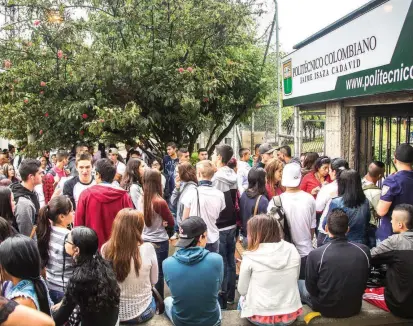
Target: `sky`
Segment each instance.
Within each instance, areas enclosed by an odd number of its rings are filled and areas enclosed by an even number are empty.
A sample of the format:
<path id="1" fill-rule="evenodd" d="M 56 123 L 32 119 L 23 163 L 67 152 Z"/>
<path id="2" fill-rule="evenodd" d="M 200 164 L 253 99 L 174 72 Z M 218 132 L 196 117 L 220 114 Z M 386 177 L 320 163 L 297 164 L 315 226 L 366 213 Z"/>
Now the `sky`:
<path id="1" fill-rule="evenodd" d="M 351 12 L 369 2 L 371 0 L 278 0 L 279 13 L 280 37 L 281 50 L 288 53 L 293 51 L 293 46 L 298 43 Z M 273 16 L 273 0 L 267 0 L 267 5 L 270 9 L 268 13 L 263 20 L 263 25 L 271 23 Z M 275 41 L 275 32 L 274 34 L 274 43 Z"/>

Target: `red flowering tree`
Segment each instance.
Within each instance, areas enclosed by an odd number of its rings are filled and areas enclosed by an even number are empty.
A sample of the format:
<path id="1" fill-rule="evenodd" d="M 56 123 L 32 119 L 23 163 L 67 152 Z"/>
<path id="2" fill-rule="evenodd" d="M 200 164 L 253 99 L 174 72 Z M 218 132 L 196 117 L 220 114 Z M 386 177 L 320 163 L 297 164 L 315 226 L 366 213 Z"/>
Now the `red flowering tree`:
<path id="1" fill-rule="evenodd" d="M 261 1 L 251 0 L 242 2 L 209 0 L 142 1 L 134 0 L 98 0 L 91 2 L 79 0 L 66 1 L 53 11 L 49 9 L 51 4 L 44 0 L 14 0 L 13 5 L 19 6 L 20 14 L 16 23 L 5 27 L 12 34 L 0 43 L 0 59 L 6 72 L 0 75 L 0 102 L 2 113 L 0 117 L 0 132 L 8 138 L 23 140 L 30 134 L 33 148 L 70 145 L 80 139 L 95 141 L 102 138 L 120 141 L 141 137 L 153 140 L 151 145 L 160 147 L 172 140 L 192 149 L 200 133 L 207 130 L 212 134 L 210 146 L 222 139 L 236 122 L 248 116 L 252 109 L 270 93 L 271 80 L 262 65 L 263 47 L 256 39 L 253 17 L 261 12 L 255 10 Z M 77 17 L 72 10 L 83 7 L 85 19 Z M 50 17 L 59 14 L 64 22 L 57 23 Z"/>

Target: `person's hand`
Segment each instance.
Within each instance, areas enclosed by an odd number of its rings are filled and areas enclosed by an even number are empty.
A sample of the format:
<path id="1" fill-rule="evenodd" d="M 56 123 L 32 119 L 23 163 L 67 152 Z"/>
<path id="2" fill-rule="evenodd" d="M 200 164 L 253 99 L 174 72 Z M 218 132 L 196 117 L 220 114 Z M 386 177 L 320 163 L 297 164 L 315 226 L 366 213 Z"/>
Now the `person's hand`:
<path id="1" fill-rule="evenodd" d="M 59 303 L 52 306 L 51 309 L 52 311 L 56 311 L 60 309 L 62 302 L 63 301 L 59 302 Z"/>
<path id="2" fill-rule="evenodd" d="M 167 221 L 163 221 L 163 226 L 166 227 L 168 226 L 168 222 Z"/>
<path id="3" fill-rule="evenodd" d="M 315 188 L 311 191 L 311 195 L 317 195 L 321 188 L 319 186 Z"/>
<path id="4" fill-rule="evenodd" d="M 178 189 L 179 191 L 180 185 L 180 179 L 178 175 L 175 179 L 175 185 L 176 189 Z"/>
<path id="5" fill-rule="evenodd" d="M 62 189 L 58 187 L 57 187 L 54 192 L 51 198 L 51 199 L 55 197 L 60 196 L 62 193 Z"/>

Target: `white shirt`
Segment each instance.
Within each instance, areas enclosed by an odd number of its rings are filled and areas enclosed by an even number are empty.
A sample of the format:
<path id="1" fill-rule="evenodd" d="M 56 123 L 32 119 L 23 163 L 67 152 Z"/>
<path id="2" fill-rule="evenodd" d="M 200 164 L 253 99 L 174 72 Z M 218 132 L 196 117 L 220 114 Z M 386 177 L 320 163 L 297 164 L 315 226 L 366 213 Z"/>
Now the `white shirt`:
<path id="1" fill-rule="evenodd" d="M 321 190 L 317 196 L 316 203 L 316 211 L 319 212 L 323 212 L 321 216 L 319 225 L 318 229 L 320 233 L 326 234 L 325 230 L 323 228 L 323 222 L 329 210 L 330 203 L 332 199 L 333 198 L 337 197 L 338 191 L 338 187 L 337 180 L 334 180 L 334 181 L 326 185 L 322 186 Z"/>
<path id="2" fill-rule="evenodd" d="M 46 205 L 45 202 L 45 198 L 43 188 L 43 184 L 39 184 L 34 187 L 35 192 L 37 193 L 40 206 L 40 208 L 44 207 Z"/>
<path id="3" fill-rule="evenodd" d="M 251 168 L 247 162 L 242 161 L 238 161 L 237 171 L 237 177 L 238 189 L 240 193 L 241 196 L 243 192 L 248 189 L 248 174 Z"/>
<path id="4" fill-rule="evenodd" d="M 224 193 L 211 186 L 200 186 L 197 188 L 199 193 L 200 217 L 203 219 L 207 226 L 207 243 L 215 243 L 219 238 L 219 231 L 216 222 L 222 210 L 226 208 Z M 190 212 L 189 216 L 198 216 L 198 195 L 196 191 L 190 191 L 188 195 L 181 199 L 181 203 L 187 208 L 190 208 Z"/>
<path id="5" fill-rule="evenodd" d="M 315 229 L 316 225 L 316 206 L 313 196 L 303 191 L 292 193 L 284 193 L 280 196 L 290 229 L 292 240 L 298 251 L 301 257 L 307 256 L 313 249 L 311 231 L 311 229 Z M 274 207 L 274 202 L 270 201 L 267 212 L 270 212 L 271 208 Z"/>
<path id="6" fill-rule="evenodd" d="M 123 176 L 126 170 L 126 165 L 123 163 L 119 161 L 118 161 L 116 165 L 116 173 L 119 174 Z"/>

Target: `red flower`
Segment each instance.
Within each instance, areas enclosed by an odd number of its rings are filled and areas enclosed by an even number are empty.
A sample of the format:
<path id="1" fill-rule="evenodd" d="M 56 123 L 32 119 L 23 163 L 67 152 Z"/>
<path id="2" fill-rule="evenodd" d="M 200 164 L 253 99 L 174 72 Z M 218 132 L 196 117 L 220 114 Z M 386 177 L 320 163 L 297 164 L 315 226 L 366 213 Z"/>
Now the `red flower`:
<path id="1" fill-rule="evenodd" d="M 7 69 L 11 68 L 12 64 L 10 60 L 4 60 L 4 67 Z"/>
<path id="2" fill-rule="evenodd" d="M 14 83 L 18 84 L 19 80 L 18 79 L 14 79 Z"/>
<path id="3" fill-rule="evenodd" d="M 26 104 L 30 103 L 29 102 L 29 101 L 26 97 L 24 100 L 25 105 Z"/>
<path id="4" fill-rule="evenodd" d="M 208 101 L 209 103 L 209 98 L 205 97 L 203 100 L 203 102 L 207 103 Z"/>
<path id="5" fill-rule="evenodd" d="M 85 119 L 89 118 L 88 117 L 88 115 L 84 113 L 83 115 L 82 113 L 82 118 Z"/>
<path id="6" fill-rule="evenodd" d="M 44 93 L 44 91 L 40 91 L 40 95 L 43 95 Z"/>
<path id="7" fill-rule="evenodd" d="M 188 67 L 187 70 L 188 72 L 192 73 L 193 72 L 193 68 L 192 67 Z"/>
<path id="8" fill-rule="evenodd" d="M 84 135 L 84 131 L 82 130 L 79 131 L 80 136 L 83 136 Z"/>
<path id="9" fill-rule="evenodd" d="M 46 82 L 42 81 L 41 80 L 40 85 L 41 87 L 45 87 L 46 86 Z"/>
<path id="10" fill-rule="evenodd" d="M 178 69 L 179 73 L 183 73 L 185 70 L 185 69 L 181 67 L 181 68 Z"/>
<path id="11" fill-rule="evenodd" d="M 41 22 L 40 20 L 35 20 L 34 22 L 34 26 L 39 26 Z"/>
<path id="12" fill-rule="evenodd" d="M 49 114 L 46 112 L 44 115 L 46 118 L 49 117 Z"/>
<path id="13" fill-rule="evenodd" d="M 43 134 L 43 130 L 40 130 L 39 133 L 41 136 Z"/>
<path id="14" fill-rule="evenodd" d="M 106 121 L 104 119 L 100 119 L 99 122 L 104 123 Z"/>
<path id="15" fill-rule="evenodd" d="M 57 53 L 57 57 L 60 59 L 62 59 L 63 55 L 63 51 L 62 50 L 58 50 Z"/>

